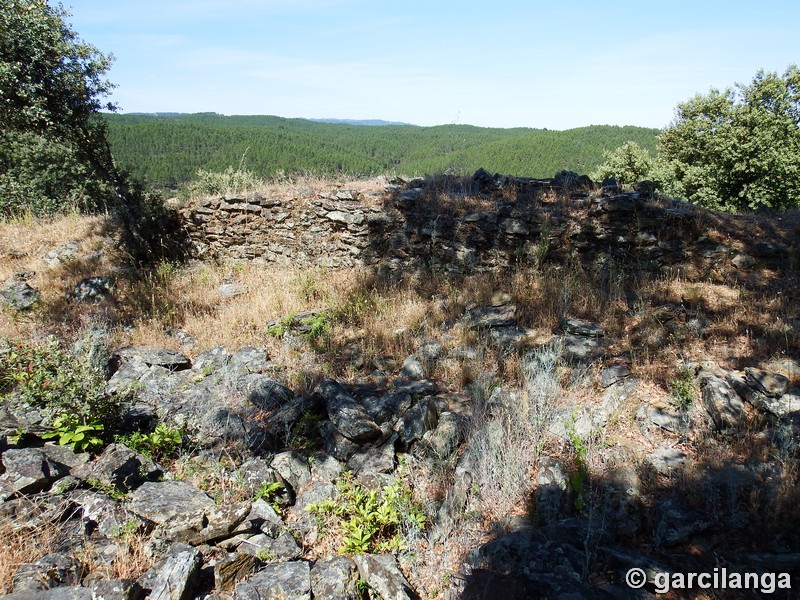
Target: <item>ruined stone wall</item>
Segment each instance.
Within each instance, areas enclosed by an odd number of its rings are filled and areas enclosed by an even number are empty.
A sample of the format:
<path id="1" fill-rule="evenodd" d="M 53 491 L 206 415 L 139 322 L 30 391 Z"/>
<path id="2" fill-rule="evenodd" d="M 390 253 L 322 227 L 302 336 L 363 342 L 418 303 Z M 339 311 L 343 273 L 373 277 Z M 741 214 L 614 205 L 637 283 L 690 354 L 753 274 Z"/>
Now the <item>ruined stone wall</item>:
<path id="1" fill-rule="evenodd" d="M 752 264 L 751 258 L 770 260 L 785 256 L 785 248 L 753 243 L 735 226 L 727 233 L 718 230 L 708 236 L 710 213 L 684 203 L 651 200 L 638 193 L 603 195 L 585 190 L 554 190 L 552 183 L 534 179 L 526 188 L 500 181 L 461 197 L 415 186 L 390 186 L 380 201 L 363 202 L 358 193 L 342 190 L 306 198 L 269 198 L 259 195 L 231 195 L 217 199 L 196 202 L 179 209 L 195 256 L 202 259 L 232 260 L 257 260 L 269 263 L 347 268 L 386 265 L 389 269 L 419 267 L 456 271 L 483 270 L 520 262 L 548 260 L 577 260 L 596 264 L 616 261 L 638 271 L 657 272 L 678 268 L 689 273 L 707 270 L 741 256 L 738 262 Z"/>

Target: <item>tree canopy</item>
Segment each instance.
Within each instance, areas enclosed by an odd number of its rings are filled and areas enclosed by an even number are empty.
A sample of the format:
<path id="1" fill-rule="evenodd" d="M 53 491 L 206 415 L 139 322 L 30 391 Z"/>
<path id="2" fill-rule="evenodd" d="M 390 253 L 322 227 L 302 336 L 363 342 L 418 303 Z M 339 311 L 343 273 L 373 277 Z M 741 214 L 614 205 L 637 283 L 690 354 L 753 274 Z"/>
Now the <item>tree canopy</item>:
<path id="1" fill-rule="evenodd" d="M 0 0 L 0 117 L 2 121 L 0 159 L 0 212 L 15 212 L 26 208 L 36 213 L 69 208 L 76 205 L 88 208 L 104 205 L 113 192 L 111 183 L 115 180 L 115 170 L 107 140 L 105 123 L 99 116 L 99 110 L 114 110 L 114 105 L 104 100 L 114 86 L 105 78 L 112 59 L 80 39 L 65 20 L 70 15 L 61 5 L 51 6 L 44 0 Z"/>
<path id="2" fill-rule="evenodd" d="M 713 208 L 728 210 L 750 210 L 766 207 L 782 209 L 800 206 L 800 69 L 792 64 L 783 74 L 758 72 L 750 85 L 739 84 L 724 91 L 712 90 L 678 105 L 675 118 L 660 137 L 660 154 L 668 166 L 677 193 L 696 203 Z"/>

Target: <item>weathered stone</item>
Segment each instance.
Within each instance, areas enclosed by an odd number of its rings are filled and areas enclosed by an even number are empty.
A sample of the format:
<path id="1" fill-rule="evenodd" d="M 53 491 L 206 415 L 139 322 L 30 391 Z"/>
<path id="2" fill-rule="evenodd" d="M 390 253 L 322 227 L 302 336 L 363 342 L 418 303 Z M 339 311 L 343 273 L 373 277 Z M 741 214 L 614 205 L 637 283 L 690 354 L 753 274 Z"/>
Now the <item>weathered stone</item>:
<path id="1" fill-rule="evenodd" d="M 96 461 L 71 469 L 71 475 L 83 480 L 95 480 L 105 485 L 112 486 L 121 492 L 126 492 L 136 487 L 145 481 L 155 479 L 161 475 L 162 471 L 154 464 L 152 460 L 130 449 L 122 444 L 109 444 Z"/>
<path id="2" fill-rule="evenodd" d="M 23 448 L 19 449 L 8 449 L 2 455 L 2 461 L 5 471 L 0 477 L 0 481 L 8 491 L 4 493 L 0 488 L 0 496 L 15 492 L 30 494 L 48 489 L 53 482 L 69 473 L 69 466 L 50 457 L 45 449 L 37 448 Z"/>
<path id="3" fill-rule="evenodd" d="M 284 563 L 270 564 L 247 580 L 236 584 L 234 600 L 311 600 L 311 584 L 309 563 L 303 562 L 286 562 Z"/>
<path id="4" fill-rule="evenodd" d="M 202 554 L 195 548 L 181 544 L 175 544 L 165 558 L 160 561 L 144 576 L 139 581 L 146 590 L 150 590 L 149 595 L 149 600 L 187 600 L 194 597 L 198 583 L 198 578 L 202 561 Z"/>
<path id="5" fill-rule="evenodd" d="M 535 496 L 536 506 L 536 516 L 539 523 L 543 525 L 554 521 L 563 516 L 569 508 L 571 491 L 568 474 L 563 464 L 558 460 L 545 456 L 540 462 L 536 482 Z"/>
<path id="6" fill-rule="evenodd" d="M 238 388 L 252 404 L 265 411 L 270 411 L 282 406 L 294 399 L 294 393 L 288 388 L 264 375 L 257 373 L 253 373 L 245 376 L 238 380 Z"/>
<path id="7" fill-rule="evenodd" d="M 654 470 L 663 475 L 672 475 L 685 466 L 687 462 L 687 457 L 685 453 L 675 448 L 662 446 L 647 456 L 646 461 Z"/>
<path id="8" fill-rule="evenodd" d="M 54 267 L 58 265 L 69 261 L 77 257 L 77 255 L 81 248 L 81 242 L 73 240 L 65 243 L 48 252 L 42 256 L 42 260 L 50 267 Z"/>
<path id="9" fill-rule="evenodd" d="M 217 288 L 220 295 L 224 298 L 231 298 L 239 296 L 245 294 L 248 290 L 247 286 L 243 284 L 239 283 L 224 283 Z"/>
<path id="10" fill-rule="evenodd" d="M 243 580 L 258 570 L 262 563 L 255 556 L 245 553 L 237 553 L 229 557 L 223 558 L 214 565 L 214 573 L 215 587 L 217 591 L 225 591 L 232 590 L 235 584 Z"/>
<path id="11" fill-rule="evenodd" d="M 423 379 L 427 376 L 425 370 L 419 359 L 415 355 L 410 355 L 404 361 L 401 370 L 401 376 L 411 379 Z"/>
<path id="12" fill-rule="evenodd" d="M 380 428 L 372 419 L 367 411 L 359 404 L 337 383 L 331 380 L 323 380 L 317 388 L 324 399 L 330 419 L 338 431 L 347 438 L 357 442 L 361 442 L 373 440 L 380 436 L 381 432 Z"/>
<path id="13" fill-rule="evenodd" d="M 580 336 L 591 337 L 602 337 L 606 334 L 604 328 L 598 324 L 585 320 L 572 317 L 564 317 L 559 324 L 559 325 L 562 330 L 568 333 Z"/>
<path id="14" fill-rule="evenodd" d="M 148 365 L 162 366 L 171 370 L 177 370 L 190 367 L 190 360 L 184 355 L 178 352 L 171 350 L 158 349 L 141 346 L 131 346 L 118 349 L 115 353 L 116 356 L 129 361 L 137 359 Z"/>
<path id="15" fill-rule="evenodd" d="M 129 498 L 129 506 L 132 511 L 160 525 L 167 525 L 172 519 L 189 514 L 203 514 L 203 510 L 214 506 L 214 502 L 210 497 L 187 482 L 179 481 L 162 481 L 160 482 L 146 482 L 132 492 Z"/>
<path id="16" fill-rule="evenodd" d="M 437 404 L 429 397 L 422 399 L 403 416 L 402 420 L 397 423 L 396 428 L 399 434 L 398 441 L 401 447 L 408 449 L 413 443 L 421 439 L 426 432 L 436 428 L 439 416 Z"/>
<path id="17" fill-rule="evenodd" d="M 489 306 L 473 308 L 466 313 L 462 320 L 468 327 L 475 329 L 485 329 L 499 327 L 504 327 L 516 325 L 516 306 L 512 304 L 498 306 Z"/>
<path id="18" fill-rule="evenodd" d="M 312 594 L 315 600 L 359 600 L 362 596 L 357 584 L 359 579 L 358 570 L 353 560 L 344 556 L 331 556 L 316 562 L 310 573 Z"/>
<path id="19" fill-rule="evenodd" d="M 771 398 L 780 398 L 788 390 L 789 379 L 782 375 L 751 367 L 745 368 L 745 380 L 747 384 L 762 393 Z"/>
<path id="20" fill-rule="evenodd" d="M 78 302 L 95 302 L 107 298 L 111 294 L 113 287 L 113 282 L 111 278 L 99 276 L 85 278 L 78 282 L 72 292 L 72 297 Z"/>
<path id="21" fill-rule="evenodd" d="M 41 296 L 39 292 L 25 281 L 16 281 L 5 284 L 0 290 L 0 294 L 13 310 L 21 311 L 29 309 L 38 302 Z"/>
<path id="22" fill-rule="evenodd" d="M 719 430 L 740 424 L 745 417 L 743 401 L 732 387 L 724 380 L 716 377 L 703 377 L 701 381 L 702 398 L 704 407 L 713 420 L 715 427 Z"/>
<path id="23" fill-rule="evenodd" d="M 380 555 L 364 554 L 353 555 L 353 560 L 356 564 L 361 577 L 381 600 L 413 600 L 416 595 L 405 577 L 398 568 L 395 557 L 387 554 Z"/>
<path id="24" fill-rule="evenodd" d="M 285 451 L 274 456 L 270 466 L 275 471 L 279 473 L 286 482 L 287 482 L 296 490 L 310 480 L 311 473 L 307 457 L 296 451 Z"/>
<path id="25" fill-rule="evenodd" d="M 80 583 L 85 571 L 84 565 L 76 558 L 63 553 L 51 553 L 31 563 L 20 566 L 16 571 L 13 578 L 13 592 L 18 593 L 49 589 L 61 586 L 72 586 Z"/>
<path id="26" fill-rule="evenodd" d="M 602 370 L 600 380 L 601 386 L 605 388 L 621 382 L 632 374 L 630 370 L 626 365 L 618 365 L 609 367 Z"/>
<path id="27" fill-rule="evenodd" d="M 756 264 L 756 260 L 751 256 L 747 254 L 741 253 L 735 256 L 730 262 L 739 269 L 744 270 L 750 269 Z"/>

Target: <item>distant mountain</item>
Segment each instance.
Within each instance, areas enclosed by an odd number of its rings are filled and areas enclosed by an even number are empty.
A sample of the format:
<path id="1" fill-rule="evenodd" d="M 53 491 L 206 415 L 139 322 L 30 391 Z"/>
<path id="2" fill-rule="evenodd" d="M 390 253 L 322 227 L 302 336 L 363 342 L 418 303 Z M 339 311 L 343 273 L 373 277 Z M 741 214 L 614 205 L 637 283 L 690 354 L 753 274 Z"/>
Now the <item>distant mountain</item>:
<path id="1" fill-rule="evenodd" d="M 308 119 L 308 120 L 321 123 L 354 125 L 359 126 L 413 126 L 409 123 L 388 121 L 377 119 L 354 120 L 346 119 L 321 118 L 317 119 Z"/>

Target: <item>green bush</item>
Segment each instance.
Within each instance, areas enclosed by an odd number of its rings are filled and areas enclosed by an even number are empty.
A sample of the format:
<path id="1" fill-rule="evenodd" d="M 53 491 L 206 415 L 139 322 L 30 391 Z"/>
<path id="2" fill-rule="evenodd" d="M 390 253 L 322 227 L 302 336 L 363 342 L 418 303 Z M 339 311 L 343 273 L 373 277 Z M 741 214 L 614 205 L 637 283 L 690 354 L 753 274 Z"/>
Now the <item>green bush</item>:
<path id="1" fill-rule="evenodd" d="M 113 200 L 113 189 L 80 158 L 75 148 L 69 142 L 48 139 L 36 133 L 5 131 L 0 134 L 0 215 L 7 216 L 29 213 L 36 217 L 74 211 L 91 212 L 106 208 Z"/>
<path id="2" fill-rule="evenodd" d="M 158 423 L 153 431 L 149 433 L 136 432 L 115 436 L 116 441 L 125 445 L 131 449 L 154 460 L 159 460 L 176 457 L 183 441 L 183 431 L 177 428 L 173 428 L 163 423 Z"/>
<path id="3" fill-rule="evenodd" d="M 91 450 L 101 446 L 103 432 L 113 428 L 118 422 L 121 399 L 102 392 L 105 382 L 104 374 L 90 365 L 88 358 L 65 351 L 54 339 L 36 346 L 5 340 L 0 345 L 0 402 L 12 397 L 37 408 L 43 409 L 48 419 L 51 431 L 45 434 L 46 439 L 55 438 L 62 444 L 69 445 L 78 450 Z"/>

